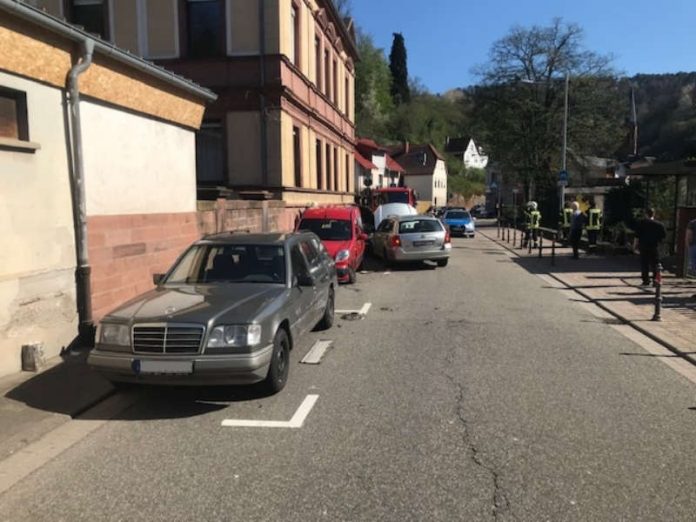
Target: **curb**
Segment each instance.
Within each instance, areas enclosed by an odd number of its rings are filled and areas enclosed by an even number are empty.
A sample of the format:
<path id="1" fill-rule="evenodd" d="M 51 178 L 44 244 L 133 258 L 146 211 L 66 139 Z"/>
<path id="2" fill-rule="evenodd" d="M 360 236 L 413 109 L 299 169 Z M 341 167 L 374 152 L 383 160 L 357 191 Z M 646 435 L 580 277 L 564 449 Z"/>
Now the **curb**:
<path id="1" fill-rule="evenodd" d="M 601 302 L 590 296 L 581 290 L 577 289 L 550 272 L 544 274 L 551 277 L 563 285 L 568 289 L 572 290 L 590 302 L 621 321 L 625 324 L 632 327 L 640 333 L 668 349 L 670 351 L 692 364 L 696 365 L 696 356 L 681 350 L 671 343 L 659 337 L 635 322 L 627 319 L 619 313 L 611 309 Z M 520 254 L 513 249 L 501 243 L 484 232 L 478 230 L 482 235 L 495 244 L 511 252 L 516 256 L 522 258 Z"/>

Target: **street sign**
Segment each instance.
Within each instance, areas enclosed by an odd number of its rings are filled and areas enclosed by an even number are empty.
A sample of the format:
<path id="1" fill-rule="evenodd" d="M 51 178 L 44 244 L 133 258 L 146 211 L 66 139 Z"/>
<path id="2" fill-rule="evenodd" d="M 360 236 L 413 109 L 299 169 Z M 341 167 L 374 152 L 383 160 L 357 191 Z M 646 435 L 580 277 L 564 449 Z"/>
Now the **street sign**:
<path id="1" fill-rule="evenodd" d="M 490 185 L 490 189 L 492 190 L 496 190 L 497 188 L 497 184 L 496 182 L 492 182 Z"/>
<path id="2" fill-rule="evenodd" d="M 563 182 L 567 183 L 568 181 L 568 172 L 565 170 L 563 170 L 559 172 L 559 182 Z"/>

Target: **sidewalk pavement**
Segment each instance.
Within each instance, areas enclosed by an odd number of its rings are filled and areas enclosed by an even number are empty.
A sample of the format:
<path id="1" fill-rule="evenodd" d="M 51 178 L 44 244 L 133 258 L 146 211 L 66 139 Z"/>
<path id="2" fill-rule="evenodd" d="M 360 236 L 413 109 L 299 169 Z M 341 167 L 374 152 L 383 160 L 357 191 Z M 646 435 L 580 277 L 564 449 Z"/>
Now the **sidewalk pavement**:
<path id="1" fill-rule="evenodd" d="M 663 272 L 662 297 L 662 322 L 652 321 L 655 308 L 655 291 L 653 287 L 641 287 L 640 264 L 638 256 L 634 255 L 607 256 L 603 255 L 581 255 L 579 260 L 571 259 L 571 248 L 556 248 L 555 266 L 551 265 L 551 241 L 544 241 L 543 258 L 538 258 L 538 249 L 529 254 L 526 249 L 515 248 L 505 240 L 497 238 L 495 229 L 491 228 L 482 234 L 518 255 L 514 260 L 532 273 L 548 275 L 602 308 L 621 321 L 631 326 L 696 365 L 696 281 L 678 278 L 667 272 Z"/>
<path id="2" fill-rule="evenodd" d="M 114 390 L 110 383 L 86 366 L 87 351 L 68 351 L 61 356 L 52 359 L 44 370 L 38 373 L 23 372 L 0 378 L 0 461 L 41 438 L 112 394 Z"/>

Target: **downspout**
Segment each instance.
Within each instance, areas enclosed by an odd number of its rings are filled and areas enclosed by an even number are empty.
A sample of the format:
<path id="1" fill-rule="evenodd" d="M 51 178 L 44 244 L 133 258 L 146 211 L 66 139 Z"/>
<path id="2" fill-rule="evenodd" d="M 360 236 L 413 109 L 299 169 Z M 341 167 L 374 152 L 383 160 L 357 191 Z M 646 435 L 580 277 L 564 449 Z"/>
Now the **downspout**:
<path id="1" fill-rule="evenodd" d="M 263 189 L 268 189 L 268 135 L 266 105 L 266 97 L 265 93 L 266 83 L 265 57 L 266 51 L 266 29 L 265 24 L 266 20 L 265 5 L 265 0 L 258 0 L 259 7 L 258 12 L 259 34 L 259 100 L 260 122 L 260 156 L 261 180 Z M 268 203 L 264 200 L 262 207 L 262 228 L 263 232 L 269 231 L 268 214 Z"/>
<path id="2" fill-rule="evenodd" d="M 90 39 L 84 39 L 81 46 L 82 55 L 78 63 L 71 68 L 68 78 L 68 96 L 70 127 L 70 139 L 72 146 L 72 195 L 77 263 L 76 270 L 76 292 L 79 321 L 78 332 L 81 344 L 90 346 L 93 341 L 94 331 L 91 296 L 91 268 L 89 264 L 87 233 L 87 220 L 84 173 L 84 162 L 81 131 L 79 76 L 87 70 L 92 62 L 94 47 L 94 41 Z"/>

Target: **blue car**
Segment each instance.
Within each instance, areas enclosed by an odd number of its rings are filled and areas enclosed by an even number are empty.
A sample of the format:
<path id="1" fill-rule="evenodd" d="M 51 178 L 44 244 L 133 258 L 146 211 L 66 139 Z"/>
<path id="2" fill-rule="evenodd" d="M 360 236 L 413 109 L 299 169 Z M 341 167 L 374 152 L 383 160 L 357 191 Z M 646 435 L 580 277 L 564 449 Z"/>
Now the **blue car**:
<path id="1" fill-rule="evenodd" d="M 475 220 L 467 210 L 449 210 L 443 215 L 442 220 L 448 227 L 452 236 L 459 235 L 467 237 L 474 237 L 475 233 Z"/>

